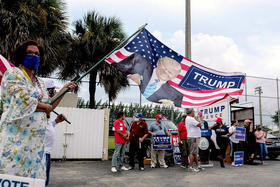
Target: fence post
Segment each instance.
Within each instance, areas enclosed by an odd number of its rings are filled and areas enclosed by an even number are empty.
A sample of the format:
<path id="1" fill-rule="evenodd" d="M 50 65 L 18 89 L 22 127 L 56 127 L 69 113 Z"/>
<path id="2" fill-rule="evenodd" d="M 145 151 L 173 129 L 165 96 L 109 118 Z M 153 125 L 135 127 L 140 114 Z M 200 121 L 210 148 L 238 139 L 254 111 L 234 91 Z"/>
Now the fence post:
<path id="1" fill-rule="evenodd" d="M 140 109 L 142 106 L 141 107 L 142 104 L 142 95 L 140 90 L 139 88 L 140 96 Z"/>
<path id="2" fill-rule="evenodd" d="M 280 122 L 279 119 L 280 121 L 279 107 L 279 90 L 278 81 L 278 77 L 276 78 L 277 90 L 277 115 L 278 121 L 279 133 L 280 135 Z"/>
<path id="3" fill-rule="evenodd" d="M 247 103 L 247 75 L 245 73 L 245 100 Z"/>

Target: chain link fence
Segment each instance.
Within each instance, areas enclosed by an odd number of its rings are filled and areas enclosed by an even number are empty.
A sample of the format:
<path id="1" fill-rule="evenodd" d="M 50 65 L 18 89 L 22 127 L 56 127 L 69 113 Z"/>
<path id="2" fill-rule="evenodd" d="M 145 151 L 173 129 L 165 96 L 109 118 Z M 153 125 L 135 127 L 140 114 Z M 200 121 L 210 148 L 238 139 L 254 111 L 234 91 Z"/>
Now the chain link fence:
<path id="1" fill-rule="evenodd" d="M 273 131 L 277 131 L 279 128 L 279 123 L 278 116 L 276 112 L 279 111 L 279 86 L 280 81 L 276 78 L 270 78 L 254 76 L 250 76 L 246 75 L 246 82 L 243 93 L 239 99 L 239 105 L 247 104 L 251 104 L 254 108 L 254 116 L 256 124 L 262 124 Z M 138 86 L 131 82 L 130 87 L 123 89 L 118 95 L 118 96 L 114 101 L 115 104 L 122 103 L 125 107 L 129 108 L 130 104 L 137 105 L 139 111 L 144 105 L 151 105 L 151 103 L 144 98 L 140 93 Z M 108 104 L 106 107 L 110 108 L 113 104 L 108 102 L 108 98 L 102 87 L 97 86 L 96 95 L 96 101 L 102 100 L 102 102 L 107 102 Z M 174 110 L 182 114 L 184 111 L 184 109 L 173 107 L 165 108 L 166 112 L 170 114 L 167 117 L 174 122 L 177 123 L 178 118 L 174 117 Z M 82 81 L 80 88 L 79 96 L 85 97 L 88 92 L 88 81 Z M 88 96 L 84 98 L 87 100 Z M 156 106 L 154 103 L 152 106 Z M 135 112 L 140 112 L 138 111 L 132 111 Z M 85 105 L 84 107 L 89 107 Z"/>

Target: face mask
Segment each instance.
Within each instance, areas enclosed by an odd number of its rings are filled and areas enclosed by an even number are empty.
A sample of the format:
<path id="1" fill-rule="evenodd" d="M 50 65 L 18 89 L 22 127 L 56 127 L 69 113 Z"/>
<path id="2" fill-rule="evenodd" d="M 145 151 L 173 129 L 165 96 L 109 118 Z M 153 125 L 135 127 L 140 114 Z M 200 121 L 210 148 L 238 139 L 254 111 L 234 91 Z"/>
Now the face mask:
<path id="1" fill-rule="evenodd" d="M 31 70 L 37 70 L 39 66 L 40 62 L 40 58 L 38 56 L 34 55 L 26 55 L 24 59 L 23 65 L 27 68 Z"/>
<path id="2" fill-rule="evenodd" d="M 135 120 L 133 121 L 138 122 L 139 120 L 139 118 L 135 118 Z"/>
<path id="3" fill-rule="evenodd" d="M 158 122 L 161 122 L 161 119 L 158 119 Z"/>

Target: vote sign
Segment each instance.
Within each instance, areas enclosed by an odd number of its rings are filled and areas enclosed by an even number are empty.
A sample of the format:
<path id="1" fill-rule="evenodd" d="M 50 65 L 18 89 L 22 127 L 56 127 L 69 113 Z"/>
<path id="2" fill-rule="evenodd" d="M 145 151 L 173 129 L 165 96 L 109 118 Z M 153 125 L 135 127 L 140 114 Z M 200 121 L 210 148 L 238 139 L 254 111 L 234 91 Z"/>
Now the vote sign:
<path id="1" fill-rule="evenodd" d="M 168 150 L 172 149 L 171 138 L 169 136 L 165 135 L 157 135 L 155 136 L 154 136 L 152 140 L 153 140 L 153 149 L 156 150 Z"/>
<path id="2" fill-rule="evenodd" d="M 45 180 L 41 179 L 37 179 L 24 177 L 14 176 L 15 175 L 0 174 L 0 186 L 3 187 L 45 187 Z"/>
<path id="3" fill-rule="evenodd" d="M 212 130 L 210 129 L 201 129 L 201 136 L 211 136 L 212 134 Z"/>
<path id="4" fill-rule="evenodd" d="M 236 132 L 234 133 L 235 137 L 235 139 L 241 141 L 245 141 L 246 135 L 246 129 L 244 128 L 236 127 Z"/>
<path id="5" fill-rule="evenodd" d="M 235 166 L 239 165 L 243 165 L 244 163 L 244 152 L 234 152 L 234 165 L 237 165 Z"/>

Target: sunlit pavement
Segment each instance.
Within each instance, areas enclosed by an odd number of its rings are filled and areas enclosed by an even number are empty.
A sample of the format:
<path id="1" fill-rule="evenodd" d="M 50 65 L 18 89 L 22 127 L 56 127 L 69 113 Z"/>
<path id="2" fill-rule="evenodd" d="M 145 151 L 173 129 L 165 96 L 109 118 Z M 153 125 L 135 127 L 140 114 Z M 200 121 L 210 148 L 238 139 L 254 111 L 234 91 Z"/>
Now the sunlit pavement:
<path id="1" fill-rule="evenodd" d="M 88 186 L 134 186 L 211 186 L 263 186 L 261 187 L 273 186 L 277 187 L 280 186 L 280 159 L 276 160 L 272 160 L 266 161 L 267 165 L 255 165 L 251 166 L 247 165 L 239 167 L 233 167 L 230 165 L 226 165 L 226 168 L 220 168 L 218 162 L 214 162 L 214 168 L 207 168 L 203 171 L 196 173 L 190 172 L 178 166 L 170 167 L 166 169 L 162 168 L 158 168 L 152 169 L 147 166 L 145 167 L 145 171 L 140 171 L 137 169 L 130 171 L 124 171 L 116 173 L 111 173 L 110 168 L 110 161 L 77 161 L 55 162 L 52 163 L 50 184 L 49 187 Z"/>

